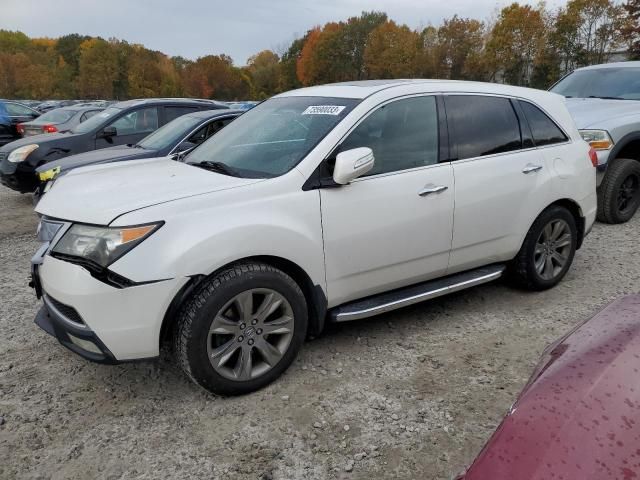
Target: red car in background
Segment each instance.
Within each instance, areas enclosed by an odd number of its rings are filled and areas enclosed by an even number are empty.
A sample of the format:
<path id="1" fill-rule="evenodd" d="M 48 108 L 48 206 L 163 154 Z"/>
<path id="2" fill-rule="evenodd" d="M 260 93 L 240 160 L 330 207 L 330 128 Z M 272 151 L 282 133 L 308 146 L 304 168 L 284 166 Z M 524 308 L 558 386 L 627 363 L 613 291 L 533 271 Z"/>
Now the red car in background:
<path id="1" fill-rule="evenodd" d="M 619 299 L 579 326 L 547 349 L 542 360 L 512 408 L 474 462 L 460 480 L 640 480 L 640 294 Z"/>

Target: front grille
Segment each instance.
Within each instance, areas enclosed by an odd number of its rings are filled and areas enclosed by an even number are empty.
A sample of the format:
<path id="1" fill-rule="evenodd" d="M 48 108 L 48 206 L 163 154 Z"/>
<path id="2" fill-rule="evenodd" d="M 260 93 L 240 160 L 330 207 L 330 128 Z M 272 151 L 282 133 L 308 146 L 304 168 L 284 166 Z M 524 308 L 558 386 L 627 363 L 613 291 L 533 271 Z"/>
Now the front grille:
<path id="1" fill-rule="evenodd" d="M 68 320 L 79 325 L 85 326 L 85 324 L 79 313 L 72 307 L 62 303 L 48 295 L 46 295 L 46 298 L 53 307 Z"/>

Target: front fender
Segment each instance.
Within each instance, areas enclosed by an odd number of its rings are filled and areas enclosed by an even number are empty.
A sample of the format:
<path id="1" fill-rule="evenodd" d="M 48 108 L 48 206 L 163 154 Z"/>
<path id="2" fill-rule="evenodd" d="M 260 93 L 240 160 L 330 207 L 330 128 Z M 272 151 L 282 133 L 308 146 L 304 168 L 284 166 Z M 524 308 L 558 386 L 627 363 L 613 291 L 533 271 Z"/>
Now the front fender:
<path id="1" fill-rule="evenodd" d="M 240 198 L 241 192 L 223 192 L 186 199 L 133 212 L 118 219 L 117 225 L 131 225 L 157 220 L 164 220 L 165 224 L 155 233 L 110 267 L 115 272 L 137 282 L 198 275 L 207 275 L 228 264 L 245 258 L 259 256 L 274 256 L 290 261 L 305 271 L 315 285 L 321 285 L 326 292 L 319 192 L 315 191 L 300 191 L 269 197 L 254 194 L 249 201 L 228 201 L 231 197 Z"/>

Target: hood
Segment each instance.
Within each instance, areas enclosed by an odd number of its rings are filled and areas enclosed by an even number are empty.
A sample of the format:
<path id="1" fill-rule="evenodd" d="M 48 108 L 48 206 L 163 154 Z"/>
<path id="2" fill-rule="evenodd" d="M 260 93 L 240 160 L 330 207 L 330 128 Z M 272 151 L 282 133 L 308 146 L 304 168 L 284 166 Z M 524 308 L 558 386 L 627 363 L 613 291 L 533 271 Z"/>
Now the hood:
<path id="1" fill-rule="evenodd" d="M 156 157 L 156 151 L 152 150 L 146 150 L 139 148 L 130 147 L 125 145 L 121 145 L 103 149 L 95 150 L 82 153 L 44 164 L 36 169 L 37 172 L 44 172 L 56 167 L 60 167 L 61 171 L 66 171 L 83 166 L 127 160 Z"/>
<path id="2" fill-rule="evenodd" d="M 593 98 L 566 98 L 566 105 L 576 124 L 579 129 L 594 128 L 604 128 L 607 122 L 623 117 L 630 116 L 640 116 L 640 101 L 628 100 L 609 100 Z"/>
<path id="3" fill-rule="evenodd" d="M 154 205 L 173 201 L 184 198 L 244 186 L 263 181 L 263 179 L 249 179 L 227 176 L 171 160 L 165 157 L 78 168 L 57 179 L 50 190 L 37 205 L 36 211 L 43 215 L 76 222 L 107 225 L 120 215 Z"/>
<path id="4" fill-rule="evenodd" d="M 463 478 L 467 480 L 543 480 L 554 478 L 590 480 L 625 479 L 640 478 L 640 466 L 638 468 L 640 413 L 640 295 L 632 295 L 614 302 L 550 348 L 518 400 Z"/>
<path id="5" fill-rule="evenodd" d="M 60 140 L 67 142 L 69 138 L 80 135 L 82 134 L 60 133 L 43 133 L 43 134 L 26 137 L 14 141 L 0 148 L 0 152 L 5 152 L 9 153 L 17 148 L 27 145 L 37 144 L 41 146 L 54 147 Z"/>

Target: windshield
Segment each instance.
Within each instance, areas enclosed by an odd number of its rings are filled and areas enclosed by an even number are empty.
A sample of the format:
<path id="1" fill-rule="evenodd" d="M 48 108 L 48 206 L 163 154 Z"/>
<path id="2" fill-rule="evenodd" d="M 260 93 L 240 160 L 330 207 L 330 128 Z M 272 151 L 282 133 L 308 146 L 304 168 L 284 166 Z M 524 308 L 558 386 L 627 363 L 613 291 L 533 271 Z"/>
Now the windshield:
<path id="1" fill-rule="evenodd" d="M 193 164 L 212 162 L 221 162 L 239 175 L 255 178 L 265 178 L 279 176 L 289 171 L 303 159 L 312 148 L 347 115 L 359 101 L 354 99 L 318 97 L 282 97 L 268 100 L 253 108 L 237 118 L 230 127 L 223 129 L 204 143 L 185 158 L 185 162 Z"/>
<path id="2" fill-rule="evenodd" d="M 121 109 L 113 107 L 111 107 L 95 115 L 89 119 L 75 127 L 71 132 L 74 133 L 86 133 L 90 132 L 94 130 L 105 122 L 106 120 L 115 116 L 121 112 Z"/>
<path id="3" fill-rule="evenodd" d="M 165 148 L 180 140 L 202 122 L 202 118 L 197 118 L 187 115 L 176 118 L 149 135 L 139 142 L 138 145 L 143 148 L 153 150 L 157 150 Z"/>
<path id="4" fill-rule="evenodd" d="M 554 86 L 551 91 L 568 97 L 587 98 L 593 97 L 598 98 L 608 98 L 630 100 L 640 100 L 640 68 L 603 68 L 588 70 L 576 71 L 567 76 Z"/>
<path id="5" fill-rule="evenodd" d="M 72 110 L 57 109 L 48 112 L 44 114 L 37 118 L 37 122 L 45 121 L 43 122 L 59 123 L 63 123 L 69 120 L 77 112 Z"/>

